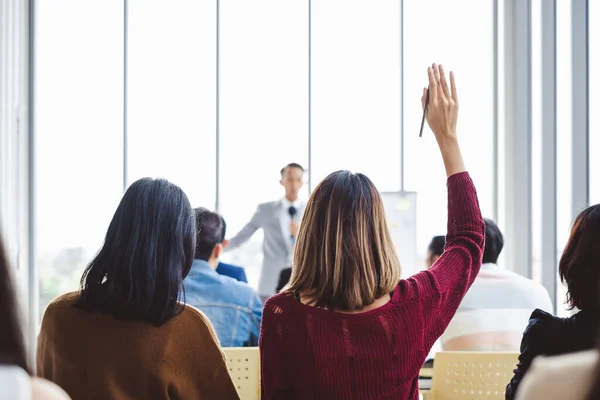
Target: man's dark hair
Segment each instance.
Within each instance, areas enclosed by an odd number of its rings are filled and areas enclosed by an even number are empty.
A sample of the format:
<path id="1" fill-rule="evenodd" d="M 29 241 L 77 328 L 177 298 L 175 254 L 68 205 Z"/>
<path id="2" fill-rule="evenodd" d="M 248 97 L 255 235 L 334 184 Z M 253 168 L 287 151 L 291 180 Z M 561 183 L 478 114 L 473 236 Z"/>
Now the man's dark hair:
<path id="1" fill-rule="evenodd" d="M 195 258 L 201 260 L 208 261 L 216 245 L 223 242 L 225 234 L 225 229 L 224 220 L 220 215 L 205 208 L 195 208 L 197 232 L 196 243 Z"/>
<path id="2" fill-rule="evenodd" d="M 194 213 L 187 197 L 181 188 L 163 179 L 143 178 L 133 183 L 126 191 L 109 225 L 103 246 L 85 270 L 81 279 L 81 297 L 75 306 L 85 311 L 110 314 L 119 319 L 147 321 L 156 325 L 161 325 L 177 315 L 183 308 L 180 300 L 184 301 L 183 281 L 189 272 L 193 261 L 196 237 Z"/>
<path id="3" fill-rule="evenodd" d="M 291 168 L 297 168 L 304 172 L 304 169 L 300 164 L 296 163 L 290 163 L 288 164 L 280 170 L 280 174 L 283 179 L 283 177 L 286 170 L 286 169 Z"/>
<path id="4" fill-rule="evenodd" d="M 429 245 L 428 250 L 434 256 L 440 256 L 443 254 L 445 245 L 445 236 L 436 236 L 434 237 L 433 237 Z"/>
<path id="5" fill-rule="evenodd" d="M 502 234 L 496 223 L 489 219 L 484 218 L 485 226 L 485 244 L 483 258 L 482 263 L 491 263 L 496 264 L 500 254 L 503 248 L 504 243 L 504 239 Z"/>

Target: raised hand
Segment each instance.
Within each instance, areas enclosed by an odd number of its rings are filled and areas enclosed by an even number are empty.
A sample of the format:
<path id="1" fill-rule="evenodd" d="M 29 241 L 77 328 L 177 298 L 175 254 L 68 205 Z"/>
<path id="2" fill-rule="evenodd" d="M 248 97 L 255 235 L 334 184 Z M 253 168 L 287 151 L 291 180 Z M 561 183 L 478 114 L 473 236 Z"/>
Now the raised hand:
<path id="1" fill-rule="evenodd" d="M 443 158 L 446 170 L 448 176 L 464 171 L 465 169 L 461 153 L 458 144 L 456 131 L 458 114 L 458 100 L 454 74 L 450 71 L 450 87 L 448 87 L 443 67 L 433 64 L 428 68 L 429 92 L 429 102 L 427 106 L 426 119 L 435 136 Z M 427 95 L 427 89 L 425 88 L 421 99 L 423 108 L 425 106 Z"/>
<path id="2" fill-rule="evenodd" d="M 450 71 L 450 89 L 447 83 L 444 68 L 440 65 L 433 64 L 428 70 L 429 88 L 429 101 L 426 114 L 426 119 L 437 140 L 455 140 L 458 112 L 458 101 L 456 87 L 454 78 L 454 74 Z M 427 94 L 426 87 L 423 92 L 422 103 L 424 108 Z"/>

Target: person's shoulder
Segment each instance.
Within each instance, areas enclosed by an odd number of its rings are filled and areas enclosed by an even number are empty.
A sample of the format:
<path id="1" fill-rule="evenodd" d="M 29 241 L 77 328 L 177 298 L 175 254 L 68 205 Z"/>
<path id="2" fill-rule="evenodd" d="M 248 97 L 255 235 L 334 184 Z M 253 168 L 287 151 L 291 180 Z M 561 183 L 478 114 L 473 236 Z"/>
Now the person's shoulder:
<path id="1" fill-rule="evenodd" d="M 535 309 L 530 316 L 528 324 L 524 332 L 524 340 L 531 342 L 546 342 L 551 343 L 555 341 L 557 337 L 560 337 L 568 325 L 568 319 L 557 317 L 546 311 L 539 309 Z"/>
<path id="2" fill-rule="evenodd" d="M 281 200 L 275 200 L 273 201 L 272 201 L 261 203 L 258 206 L 258 210 L 261 211 L 267 211 L 272 210 L 278 208 L 281 204 Z"/>
<path id="3" fill-rule="evenodd" d="M 70 398 L 66 392 L 61 388 L 57 385 L 49 381 L 39 378 L 31 378 L 31 384 L 32 400 L 69 400 Z"/>
<path id="4" fill-rule="evenodd" d="M 594 366 L 598 363 L 600 357 L 598 351 L 594 349 L 554 356 L 541 356 L 535 359 L 533 363 L 535 367 L 549 371 L 560 370 L 564 373 L 564 370 L 578 370 L 583 371 Z"/>
<path id="5" fill-rule="evenodd" d="M 185 304 L 180 314 L 173 318 L 177 324 L 173 324 L 182 330 L 186 335 L 194 336 L 206 334 L 211 335 L 212 325 L 208 317 L 200 310 L 189 304 Z"/>
<path id="6" fill-rule="evenodd" d="M 290 302 L 295 300 L 292 293 L 286 292 L 281 292 L 272 296 L 267 299 L 264 305 L 263 316 L 263 320 L 268 319 L 277 318 L 284 318 L 291 306 Z"/>
<path id="7" fill-rule="evenodd" d="M 585 351 L 556 356 L 541 356 L 534 359 L 530 369 L 524 378 L 517 395 L 517 399 L 551 399 L 576 398 L 583 398 L 582 394 L 588 390 L 589 383 L 594 381 L 592 376 L 599 359 L 598 352 L 594 350 Z"/>
<path id="8" fill-rule="evenodd" d="M 58 297 L 52 301 L 47 307 L 45 311 L 45 315 L 51 315 L 56 313 L 60 313 L 74 309 L 74 305 L 77 303 L 80 298 L 81 294 L 80 292 L 71 292 Z"/>
<path id="9" fill-rule="evenodd" d="M 227 287 L 228 292 L 232 293 L 236 293 L 238 295 L 245 295 L 242 297 L 252 296 L 256 294 L 258 296 L 257 292 L 247 283 L 239 281 L 229 276 L 220 276 L 219 278 L 223 285 Z"/>

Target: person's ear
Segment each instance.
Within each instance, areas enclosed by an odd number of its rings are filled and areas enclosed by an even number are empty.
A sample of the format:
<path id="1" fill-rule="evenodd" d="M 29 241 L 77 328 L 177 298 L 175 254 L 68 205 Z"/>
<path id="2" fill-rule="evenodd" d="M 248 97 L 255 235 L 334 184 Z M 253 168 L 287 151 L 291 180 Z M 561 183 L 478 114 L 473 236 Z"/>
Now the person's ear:
<path id="1" fill-rule="evenodd" d="M 432 258 L 432 266 L 440 257 L 440 255 L 433 255 Z"/>
<path id="2" fill-rule="evenodd" d="M 211 258 L 218 259 L 223 250 L 223 245 L 220 243 L 214 246 L 212 253 Z"/>
<path id="3" fill-rule="evenodd" d="M 229 242 L 230 241 L 226 239 L 225 238 L 221 244 L 223 249 L 224 249 L 228 246 Z"/>
<path id="4" fill-rule="evenodd" d="M 280 181 L 279 180 L 281 186 L 285 186 L 283 178 L 281 178 Z"/>

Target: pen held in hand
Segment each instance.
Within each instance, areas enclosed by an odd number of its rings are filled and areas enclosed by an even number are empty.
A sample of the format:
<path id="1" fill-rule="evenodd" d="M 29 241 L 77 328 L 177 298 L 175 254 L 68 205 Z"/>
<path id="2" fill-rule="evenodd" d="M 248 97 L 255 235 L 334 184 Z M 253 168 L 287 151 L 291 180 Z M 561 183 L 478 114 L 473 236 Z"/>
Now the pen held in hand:
<path id="1" fill-rule="evenodd" d="M 427 90 L 424 108 L 423 109 L 423 113 L 420 130 L 419 137 L 422 137 L 423 130 L 427 112 L 429 100 L 429 87 Z"/>

